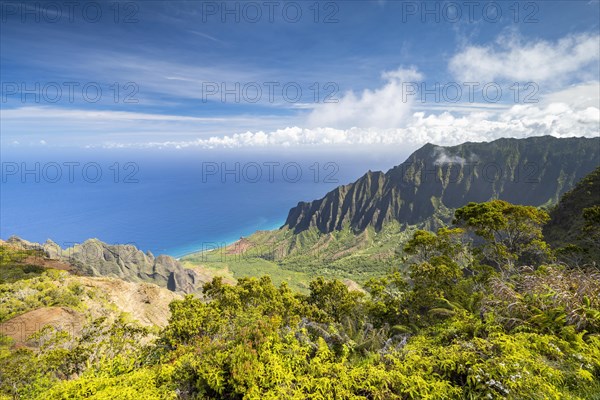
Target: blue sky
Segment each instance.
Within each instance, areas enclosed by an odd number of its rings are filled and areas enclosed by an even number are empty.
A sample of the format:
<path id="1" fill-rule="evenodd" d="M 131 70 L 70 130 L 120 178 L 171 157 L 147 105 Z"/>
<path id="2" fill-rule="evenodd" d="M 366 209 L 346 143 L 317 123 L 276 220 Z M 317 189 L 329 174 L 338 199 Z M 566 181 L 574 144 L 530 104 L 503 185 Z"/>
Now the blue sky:
<path id="1" fill-rule="evenodd" d="M 1 2 L 0 60 L 2 88 L 1 144 L 5 153 L 21 147 L 174 147 L 347 147 L 403 145 L 413 148 L 430 141 L 449 145 L 467 140 L 486 140 L 504 136 L 520 137 L 544 134 L 560 136 L 597 136 L 600 117 L 598 98 L 600 74 L 599 1 L 478 2 L 472 9 L 467 2 L 341 1 L 251 2 L 192 1 L 82 2 L 70 10 L 67 2 Z M 423 101 L 419 90 L 424 86 L 432 91 Z M 37 93 L 24 96 L 19 92 L 23 86 Z M 232 92 L 224 98 L 220 97 L 224 85 Z M 493 93 L 498 87 L 503 93 L 498 100 Z M 74 88 L 72 102 L 68 94 L 69 85 Z M 481 92 L 485 84 L 493 94 Z M 464 91 L 473 86 L 472 98 Z M 295 96 L 299 87 L 303 96 Z"/>

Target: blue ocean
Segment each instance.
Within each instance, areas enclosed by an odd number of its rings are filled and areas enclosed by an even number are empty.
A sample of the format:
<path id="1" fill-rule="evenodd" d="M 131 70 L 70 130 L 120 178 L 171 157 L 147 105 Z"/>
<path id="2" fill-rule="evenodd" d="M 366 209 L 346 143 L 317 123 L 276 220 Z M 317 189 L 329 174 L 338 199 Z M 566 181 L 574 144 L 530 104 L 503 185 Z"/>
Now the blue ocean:
<path id="1" fill-rule="evenodd" d="M 0 237 L 5 240 L 13 234 L 33 242 L 44 242 L 49 238 L 65 248 L 90 238 L 97 238 L 110 244 L 133 244 L 145 251 L 178 257 L 196 251 L 232 242 L 255 231 L 279 228 L 285 221 L 289 209 L 299 202 L 320 198 L 336 186 L 354 181 L 368 170 L 386 170 L 404 160 L 409 151 L 401 149 L 378 155 L 349 153 L 326 154 L 318 151 L 298 153 L 282 151 L 262 153 L 236 150 L 160 149 L 149 150 L 99 149 L 72 150 L 49 149 L 45 152 L 4 151 L 2 155 L 2 176 L 0 198 Z"/>

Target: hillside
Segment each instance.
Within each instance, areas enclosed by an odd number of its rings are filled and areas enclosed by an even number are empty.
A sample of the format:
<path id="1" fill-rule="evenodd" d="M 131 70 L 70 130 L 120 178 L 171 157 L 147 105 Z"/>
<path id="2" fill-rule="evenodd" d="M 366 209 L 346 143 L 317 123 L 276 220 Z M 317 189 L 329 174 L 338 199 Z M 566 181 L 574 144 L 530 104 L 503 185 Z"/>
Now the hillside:
<path id="1" fill-rule="evenodd" d="M 38 251 L 41 256 L 38 261 L 47 264 L 61 265 L 72 272 L 85 276 L 118 278 L 130 282 L 146 282 L 155 284 L 175 292 L 190 293 L 199 291 L 204 283 L 208 281 L 213 277 L 202 273 L 184 268 L 175 258 L 165 255 L 154 256 L 150 251 L 145 253 L 132 245 L 110 245 L 95 239 L 89 239 L 82 243 L 63 250 L 59 245 L 49 240 L 43 244 L 31 243 L 17 237 L 11 237 L 7 243 L 18 248 Z"/>
<path id="2" fill-rule="evenodd" d="M 42 342 L 32 337 L 39 331 L 49 328 L 66 332 L 77 337 L 95 321 L 103 326 L 109 326 L 118 320 L 124 318 L 132 323 L 152 329 L 165 326 L 170 316 L 168 305 L 174 300 L 181 299 L 181 295 L 151 283 L 141 282 L 126 282 L 120 279 L 107 277 L 88 277 L 77 275 L 75 270 L 44 255 L 40 250 L 26 249 L 13 243 L 0 242 L 0 275 L 2 279 L 0 283 L 0 302 L 3 306 L 0 312 L 0 336 L 5 335 L 13 339 L 16 346 L 38 347 Z"/>
<path id="3" fill-rule="evenodd" d="M 487 143 L 465 143 L 457 146 L 445 147 L 428 144 L 416 151 L 403 163 L 385 172 L 368 172 L 354 183 L 338 187 L 318 200 L 300 203 L 290 210 L 284 226 L 298 233 L 315 227 L 324 234 L 339 230 L 348 225 L 354 232 L 363 232 L 368 226 L 380 230 L 388 222 L 395 221 L 405 226 L 423 224 L 432 228 L 448 222 L 452 216 L 452 210 L 471 202 L 480 202 L 497 198 L 516 204 L 540 206 L 556 203 L 561 195 L 600 164 L 600 138 L 568 138 L 562 139 L 545 136 L 522 139 L 501 139 Z"/>
<path id="4" fill-rule="evenodd" d="M 247 276 L 258 277 L 268 274 L 275 284 L 286 282 L 291 288 L 301 292 L 307 292 L 310 280 L 317 276 L 345 279 L 349 287 L 355 286 L 354 282 L 363 283 L 371 277 L 383 275 L 391 269 L 400 267 L 403 243 L 407 240 L 414 229 L 403 229 L 396 223 L 387 223 L 381 231 L 376 231 L 371 227 L 357 235 L 348 228 L 322 235 L 315 227 L 297 234 L 287 228 L 270 231 L 259 231 L 229 246 L 207 252 L 191 254 L 182 258 L 181 262 L 186 268 L 208 270 L 214 275 L 231 280 Z"/>
<path id="5" fill-rule="evenodd" d="M 278 230 L 257 232 L 226 248 L 184 257 L 181 261 L 187 268 L 208 268 L 232 278 L 269 274 L 278 283 L 285 281 L 298 291 L 306 291 L 311 277 L 322 276 L 350 279 L 363 283 L 371 277 L 383 275 L 392 269 L 403 268 L 403 246 L 414 230 L 420 228 L 434 229 L 451 221 L 454 209 L 473 201 L 479 202 L 497 198 L 518 204 L 541 206 L 550 206 L 600 163 L 600 139 L 536 137 L 527 139 L 502 139 L 487 143 L 467 143 L 451 147 L 442 147 L 429 144 L 416 151 L 405 162 L 385 173 L 370 171 L 354 183 L 336 188 L 321 199 L 310 202 L 302 202 L 290 211 L 285 225 Z M 502 176 L 492 180 L 494 172 L 502 170 Z"/>
<path id="6" fill-rule="evenodd" d="M 571 190 L 563 195 L 557 205 L 550 210 L 551 221 L 544 227 L 544 237 L 553 248 L 560 248 L 568 244 L 577 246 L 580 250 L 582 261 L 591 262 L 600 260 L 600 250 L 597 236 L 598 232 L 593 232 L 592 226 L 586 227 L 585 211 L 600 207 L 600 168 L 597 168 L 583 179 Z M 598 221 L 592 221 L 588 224 L 595 224 L 596 231 Z"/>
<path id="7" fill-rule="evenodd" d="M 485 203 L 472 203 L 457 210 L 457 216 L 469 215 L 461 227 L 444 227 L 435 232 L 418 230 L 407 239 L 407 267 L 372 280 L 359 291 L 351 282 L 318 278 L 309 281 L 304 295 L 296 293 L 286 284 L 275 285 L 269 277 L 239 279 L 233 286 L 216 277 L 204 286 L 203 296 L 181 296 L 154 285 L 120 282 L 116 279 L 79 277 L 65 271 L 46 269 L 37 276 L 29 275 L 0 287 L 0 399 L 231 399 L 254 398 L 277 399 L 409 399 L 413 398 L 452 399 L 532 399 L 536 398 L 595 399 L 600 391 L 600 275 L 595 268 L 573 268 L 568 264 L 554 264 L 540 239 L 546 211 L 496 200 Z M 143 327 L 131 317 L 152 316 L 145 308 L 171 301 L 161 329 Z M 26 261 L 33 251 L 2 248 L 14 265 Z M 224 251 L 234 257 L 252 247 L 250 237 Z M 124 315 L 116 306 L 124 303 L 143 315 Z M 480 228 L 482 220 L 492 223 L 497 237 Z M 491 257 L 499 263 L 497 269 L 485 264 Z M 345 231 L 339 242 L 358 236 Z M 154 292 L 168 295 L 157 302 Z"/>

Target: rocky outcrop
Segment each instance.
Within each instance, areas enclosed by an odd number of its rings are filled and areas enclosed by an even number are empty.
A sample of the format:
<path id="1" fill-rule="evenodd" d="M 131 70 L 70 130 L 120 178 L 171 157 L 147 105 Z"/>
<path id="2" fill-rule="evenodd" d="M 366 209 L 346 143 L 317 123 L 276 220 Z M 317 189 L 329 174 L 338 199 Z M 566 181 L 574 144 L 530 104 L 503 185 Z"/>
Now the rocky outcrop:
<path id="1" fill-rule="evenodd" d="M 192 293 L 200 291 L 206 279 L 194 271 L 183 267 L 176 259 L 166 255 L 160 255 L 156 257 L 150 252 L 145 253 L 131 245 L 111 245 L 104 243 L 97 239 L 91 239 L 67 249 L 62 249 L 54 242 L 48 241 L 42 245 L 25 241 L 17 237 L 12 237 L 6 242 L 27 249 L 40 249 L 48 260 L 58 260 L 70 264 L 76 273 L 88 276 L 95 276 L 112 277 L 131 282 L 150 282 L 175 292 Z"/>
<path id="2" fill-rule="evenodd" d="M 165 289 L 153 284 L 144 282 L 140 283 L 126 282 L 119 279 L 103 277 L 71 277 L 73 281 L 78 283 L 93 291 L 96 290 L 101 292 L 103 298 L 115 306 L 119 311 L 127 313 L 141 324 L 147 326 L 156 326 L 163 327 L 167 325 L 170 315 L 169 305 L 173 300 L 182 300 L 182 295 Z M 92 305 L 90 300 L 87 300 L 88 310 L 95 317 L 102 316 L 106 311 L 104 305 L 100 304 Z"/>
<path id="3" fill-rule="evenodd" d="M 415 152 L 403 163 L 386 172 L 368 172 L 354 183 L 336 188 L 321 199 L 310 202 L 301 202 L 289 212 L 285 225 L 296 233 L 315 227 L 323 233 L 339 230 L 346 224 L 358 233 L 370 226 L 381 229 L 386 222 L 397 221 L 406 225 L 447 223 L 451 219 L 453 210 L 470 202 L 480 202 L 498 198 L 517 204 L 540 206 L 555 204 L 563 193 L 572 188 L 574 184 L 600 164 L 600 138 L 557 138 L 546 136 L 523 139 L 501 139 L 487 143 L 465 143 L 457 146 L 445 147 L 428 144 Z"/>
<path id="4" fill-rule="evenodd" d="M 204 283 L 194 271 L 186 269 L 176 260 L 170 256 L 162 255 L 155 257 L 150 252 L 145 253 L 131 245 L 109 245 L 96 239 L 90 239 L 81 244 L 65 250 L 64 254 L 74 266 L 85 275 L 114 277 L 133 282 L 150 282 L 177 292 L 191 293 L 200 290 Z"/>

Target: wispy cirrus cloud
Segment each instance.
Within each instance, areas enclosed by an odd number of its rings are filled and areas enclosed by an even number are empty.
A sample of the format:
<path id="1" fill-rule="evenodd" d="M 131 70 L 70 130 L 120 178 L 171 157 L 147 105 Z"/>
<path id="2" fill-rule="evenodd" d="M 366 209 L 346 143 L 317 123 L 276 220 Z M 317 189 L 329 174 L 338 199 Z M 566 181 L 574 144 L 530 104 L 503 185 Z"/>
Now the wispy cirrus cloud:
<path id="1" fill-rule="evenodd" d="M 101 146 L 107 143 L 126 143 L 131 146 L 136 146 L 144 143 L 166 141 L 193 141 L 199 138 L 207 138 L 213 136 L 224 136 L 249 129 L 257 130 L 266 129 L 276 129 L 291 120 L 277 115 L 262 115 L 260 119 L 252 115 L 240 115 L 221 117 L 205 117 L 105 110 L 74 109 L 70 108 L 25 106 L 11 109 L 3 109 L 0 124 L 2 145 L 7 147 L 16 146 L 38 145 L 41 140 L 45 140 L 49 146 Z"/>

